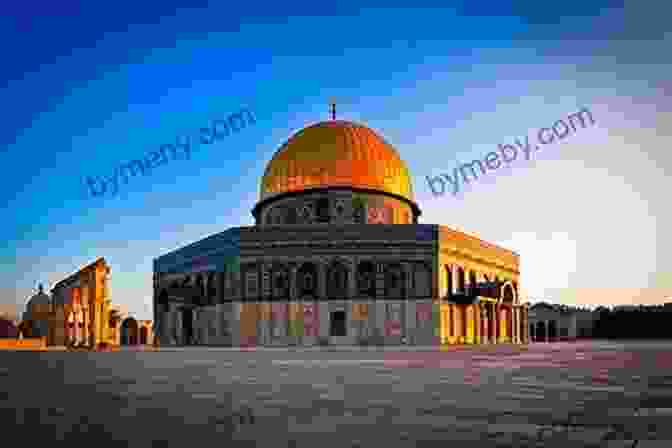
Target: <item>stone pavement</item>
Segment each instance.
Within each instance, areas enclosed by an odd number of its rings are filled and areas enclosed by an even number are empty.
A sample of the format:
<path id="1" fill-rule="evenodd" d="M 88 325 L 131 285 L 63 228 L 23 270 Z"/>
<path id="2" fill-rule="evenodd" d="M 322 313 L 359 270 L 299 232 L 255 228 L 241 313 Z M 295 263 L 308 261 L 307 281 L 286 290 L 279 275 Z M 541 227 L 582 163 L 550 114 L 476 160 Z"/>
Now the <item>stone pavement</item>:
<path id="1" fill-rule="evenodd" d="M 43 439 L 72 443 L 128 440 L 153 446 L 180 446 L 206 441 L 231 446 L 332 446 L 347 447 L 446 446 L 446 441 L 458 446 L 558 446 L 569 447 L 638 446 L 672 446 L 672 351 L 664 344 L 583 342 L 579 343 L 535 344 L 525 348 L 500 346 L 491 349 L 419 350 L 306 350 L 258 349 L 254 351 L 189 348 L 142 353 L 36 354 L 2 353 L 0 372 L 0 418 L 18 423 L 5 429 L 8 437 L 15 434 L 31 446 Z"/>

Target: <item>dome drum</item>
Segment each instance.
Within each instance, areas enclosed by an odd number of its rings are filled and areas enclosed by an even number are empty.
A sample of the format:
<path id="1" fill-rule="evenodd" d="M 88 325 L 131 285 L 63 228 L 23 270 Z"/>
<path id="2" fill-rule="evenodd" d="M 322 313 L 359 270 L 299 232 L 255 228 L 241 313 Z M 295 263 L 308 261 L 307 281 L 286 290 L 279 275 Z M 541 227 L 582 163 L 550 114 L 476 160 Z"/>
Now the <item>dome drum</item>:
<path id="1" fill-rule="evenodd" d="M 362 190 L 345 187 L 334 187 L 327 189 L 321 189 L 309 190 L 298 193 L 287 193 L 277 198 L 271 198 L 258 204 L 253 211 L 257 225 L 326 224 L 361 224 L 370 223 L 411 224 L 416 223 L 419 212 L 412 203 L 401 197 L 383 194 L 372 190 Z"/>

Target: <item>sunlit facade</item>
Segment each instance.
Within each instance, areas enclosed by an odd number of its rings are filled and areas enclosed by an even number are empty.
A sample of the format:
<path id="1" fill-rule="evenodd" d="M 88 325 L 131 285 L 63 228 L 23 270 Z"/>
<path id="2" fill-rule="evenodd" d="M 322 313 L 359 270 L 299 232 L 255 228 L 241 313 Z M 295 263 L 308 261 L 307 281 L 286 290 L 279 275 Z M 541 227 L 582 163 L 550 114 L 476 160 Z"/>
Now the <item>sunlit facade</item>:
<path id="1" fill-rule="evenodd" d="M 422 211 L 415 202 L 409 169 L 394 148 L 370 128 L 349 121 L 333 120 L 314 124 L 294 134 L 273 154 L 261 180 L 259 200 L 252 210 L 256 225 L 229 229 L 157 258 L 154 262 L 154 319 L 159 329 L 155 330 L 163 345 L 354 345 L 407 344 L 420 345 L 513 342 L 527 342 L 526 307 L 519 300 L 519 255 L 447 226 L 417 223 Z"/>
<path id="2" fill-rule="evenodd" d="M 51 296 L 45 293 L 41 284 L 37 294 L 31 297 L 27 303 L 23 318 L 19 325 L 19 338 L 44 338 L 48 346 L 71 346 L 98 347 L 101 343 L 115 346 L 132 340 L 134 344 L 144 343 L 149 345 L 153 338 L 151 321 L 136 321 L 120 314 L 112 304 L 109 289 L 110 268 L 104 258 L 100 258 L 92 263 L 83 267 L 73 274 L 55 284 L 51 290 Z M 128 333 L 138 335 L 134 338 L 124 337 Z"/>

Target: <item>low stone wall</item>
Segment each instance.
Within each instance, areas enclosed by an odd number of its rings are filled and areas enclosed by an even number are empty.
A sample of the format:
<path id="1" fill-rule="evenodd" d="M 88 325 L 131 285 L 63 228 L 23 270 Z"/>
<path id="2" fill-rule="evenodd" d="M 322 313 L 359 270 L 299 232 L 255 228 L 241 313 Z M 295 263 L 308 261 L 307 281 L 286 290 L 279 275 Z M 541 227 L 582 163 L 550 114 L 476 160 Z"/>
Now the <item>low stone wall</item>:
<path id="1" fill-rule="evenodd" d="M 0 338 L 0 350 L 47 350 L 47 340 L 46 336 L 41 338 L 25 338 L 21 339 L 5 338 Z"/>

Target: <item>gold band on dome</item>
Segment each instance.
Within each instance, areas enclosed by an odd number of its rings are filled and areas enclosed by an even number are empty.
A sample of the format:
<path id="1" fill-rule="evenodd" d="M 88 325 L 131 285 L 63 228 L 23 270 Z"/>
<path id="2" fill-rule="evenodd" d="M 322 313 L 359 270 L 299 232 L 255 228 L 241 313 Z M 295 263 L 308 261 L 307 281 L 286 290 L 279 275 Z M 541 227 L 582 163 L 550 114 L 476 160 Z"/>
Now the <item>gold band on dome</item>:
<path id="1" fill-rule="evenodd" d="M 290 138 L 276 153 L 269 163 L 262 179 L 260 199 L 263 200 L 281 193 L 302 191 L 306 189 L 342 186 L 383 191 L 414 201 L 410 173 L 395 149 L 369 128 L 354 123 L 341 121 L 330 121 L 316 124 L 300 131 Z"/>

